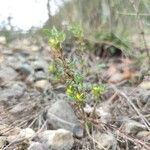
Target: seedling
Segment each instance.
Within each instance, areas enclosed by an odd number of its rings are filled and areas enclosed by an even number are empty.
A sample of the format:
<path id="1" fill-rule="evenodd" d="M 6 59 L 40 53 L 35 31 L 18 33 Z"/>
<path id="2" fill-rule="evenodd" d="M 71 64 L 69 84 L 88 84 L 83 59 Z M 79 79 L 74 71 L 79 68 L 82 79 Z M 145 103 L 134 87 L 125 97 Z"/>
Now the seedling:
<path id="1" fill-rule="evenodd" d="M 83 108 L 86 102 L 86 100 L 88 93 L 84 85 L 84 78 L 81 73 L 77 69 L 75 61 L 70 59 L 65 58 L 64 55 L 62 47 L 63 42 L 65 41 L 66 35 L 63 31 L 59 31 L 54 27 L 50 30 L 46 30 L 49 36 L 49 45 L 51 46 L 53 55 L 53 64 L 49 66 L 49 71 L 59 80 L 63 80 L 63 82 L 65 85 L 66 89 L 66 93 L 70 99 L 74 101 L 77 105 L 80 111 L 84 114 L 84 112 Z M 83 41 L 83 32 L 82 28 L 78 25 L 72 25 L 74 26 L 70 26 L 69 30 L 78 41 L 80 44 L 78 45 L 80 50 L 82 49 Z M 101 85 L 91 85 L 91 93 L 96 100 L 97 101 L 100 99 L 101 95 L 105 92 L 105 88 Z M 84 60 L 79 60 L 82 61 Z"/>

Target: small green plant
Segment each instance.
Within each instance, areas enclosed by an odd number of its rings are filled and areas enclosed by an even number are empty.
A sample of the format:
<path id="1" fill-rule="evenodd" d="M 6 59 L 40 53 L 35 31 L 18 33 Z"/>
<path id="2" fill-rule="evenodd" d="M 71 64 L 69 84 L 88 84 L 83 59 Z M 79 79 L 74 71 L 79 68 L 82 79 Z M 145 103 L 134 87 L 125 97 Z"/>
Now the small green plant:
<path id="1" fill-rule="evenodd" d="M 84 106 L 86 97 L 86 94 L 83 84 L 84 81 L 82 75 L 80 73 L 76 73 L 74 72 L 72 80 L 68 82 L 66 93 L 67 93 L 69 97 L 78 103 L 78 105 L 82 106 L 80 107 Z"/>
<path id="2" fill-rule="evenodd" d="M 84 34 L 83 29 L 80 23 L 75 23 L 71 25 L 68 27 L 68 30 L 72 37 L 71 38 L 73 37 L 73 41 L 79 51 L 78 50 L 78 54 L 79 52 L 83 52 L 86 48 L 86 46 L 84 40 Z"/>
<path id="3" fill-rule="evenodd" d="M 80 24 L 79 23 L 77 24 L 78 23 L 74 24 L 70 26 L 69 25 L 69 30 L 75 38 L 79 39 L 83 38 L 83 30 Z"/>
<path id="4" fill-rule="evenodd" d="M 105 87 L 102 85 L 94 85 L 92 88 L 92 94 L 95 95 L 93 96 L 97 98 L 101 96 L 105 91 Z"/>
<path id="5" fill-rule="evenodd" d="M 51 30 L 46 30 L 44 31 L 48 34 L 49 38 L 49 45 L 52 45 L 50 46 L 56 50 L 62 48 L 62 43 L 65 39 L 65 35 L 66 36 L 64 32 L 60 31 L 62 32 L 58 31 L 54 26 Z"/>
<path id="6" fill-rule="evenodd" d="M 77 69 L 76 64 L 74 60 L 65 58 L 63 52 L 62 45 L 65 39 L 66 35 L 64 32 L 60 31 L 59 31 L 54 27 L 49 31 L 48 29 L 47 32 L 49 36 L 49 44 L 52 48 L 52 51 L 54 55 L 53 59 L 53 65 L 52 63 L 49 67 L 49 71 L 59 80 L 62 80 L 66 87 L 66 93 L 70 99 L 74 101 L 77 105 L 79 109 L 83 114 L 84 112 L 83 108 L 86 102 L 87 94 L 88 94 L 87 90 L 84 85 L 84 78 L 82 74 Z M 103 93 L 105 92 L 105 88 L 101 85 L 91 85 L 91 93 L 96 100 L 98 100 Z M 74 37 L 78 38 L 79 43 L 82 43 L 83 34 L 83 30 L 78 26 L 71 26 L 69 29 L 69 30 L 73 35 Z M 81 45 L 79 45 L 79 50 L 81 47 Z M 57 52 L 57 56 L 56 54 Z"/>

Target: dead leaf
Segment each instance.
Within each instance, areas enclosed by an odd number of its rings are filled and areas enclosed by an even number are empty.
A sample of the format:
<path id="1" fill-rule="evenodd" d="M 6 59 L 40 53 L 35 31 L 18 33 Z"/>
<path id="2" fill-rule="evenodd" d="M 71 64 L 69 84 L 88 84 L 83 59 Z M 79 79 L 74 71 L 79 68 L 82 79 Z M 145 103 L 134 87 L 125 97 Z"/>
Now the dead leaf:
<path id="1" fill-rule="evenodd" d="M 131 60 L 127 58 L 125 59 L 120 59 L 120 61 L 116 61 L 116 62 L 111 64 L 108 69 L 106 75 L 107 80 L 108 78 L 108 83 L 117 83 L 121 82 L 125 80 L 130 80 L 134 79 L 137 75 L 137 71 L 136 70 L 133 66 L 134 62 Z"/>

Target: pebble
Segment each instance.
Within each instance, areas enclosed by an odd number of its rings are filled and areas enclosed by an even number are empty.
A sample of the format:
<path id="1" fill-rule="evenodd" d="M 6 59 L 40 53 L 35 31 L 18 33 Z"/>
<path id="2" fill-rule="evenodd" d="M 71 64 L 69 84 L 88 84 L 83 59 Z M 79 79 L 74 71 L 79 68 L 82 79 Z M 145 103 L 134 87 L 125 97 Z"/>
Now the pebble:
<path id="1" fill-rule="evenodd" d="M 2 66 L 1 68 L 0 66 L 0 84 L 5 83 L 7 83 L 16 79 L 18 74 L 17 73 L 14 69 L 11 68 L 6 66 Z"/>
<path id="2" fill-rule="evenodd" d="M 129 120 L 126 122 L 125 123 L 123 126 L 123 130 L 122 128 L 123 132 L 125 132 L 127 134 L 134 134 L 138 133 L 138 132 L 146 129 L 146 127 L 142 124 L 138 122 L 131 120 Z"/>
<path id="3" fill-rule="evenodd" d="M 36 81 L 34 84 L 35 88 L 40 91 L 43 91 L 49 88 L 50 88 L 50 83 L 46 80 L 38 80 L 40 81 Z"/>
<path id="4" fill-rule="evenodd" d="M 18 71 L 20 75 L 29 76 L 32 72 L 33 74 L 33 69 L 32 68 L 29 64 L 25 63 L 23 64 L 18 65 L 18 67 L 16 69 L 17 73 Z"/>
<path id="5" fill-rule="evenodd" d="M 60 100 L 56 102 L 48 109 L 46 117 L 48 122 L 54 129 L 58 129 L 60 128 L 68 130 L 72 132 L 75 136 L 81 138 L 79 137 L 83 137 L 83 129 L 73 110 L 71 106 L 64 100 Z"/>
<path id="6" fill-rule="evenodd" d="M 141 131 L 139 132 L 138 132 L 136 136 L 139 138 L 143 138 L 141 139 L 145 138 L 149 138 L 150 141 L 150 131 Z"/>
<path id="7" fill-rule="evenodd" d="M 74 143 L 73 134 L 71 132 L 64 129 L 59 129 L 57 130 L 47 130 L 42 133 L 41 132 L 39 136 L 41 143 L 42 143 L 48 147 L 49 149 L 56 150 L 71 150 L 71 147 L 72 149 Z"/>
<path id="8" fill-rule="evenodd" d="M 1 90 L 0 99 L 0 100 L 4 101 L 2 100 L 7 101 L 8 101 L 9 103 L 10 99 L 19 98 L 22 96 L 23 96 L 24 92 L 25 92 L 26 86 L 23 82 L 10 82 L 7 86 L 6 88 L 5 86 L 5 88 Z"/>
<path id="9" fill-rule="evenodd" d="M 36 71 L 34 75 L 35 77 L 34 76 L 35 80 L 34 78 L 35 81 L 42 80 L 47 78 L 46 73 L 42 71 Z"/>
<path id="10" fill-rule="evenodd" d="M 1 36 L 0 37 L 0 44 L 6 44 L 7 43 L 6 38 L 7 37 Z"/>

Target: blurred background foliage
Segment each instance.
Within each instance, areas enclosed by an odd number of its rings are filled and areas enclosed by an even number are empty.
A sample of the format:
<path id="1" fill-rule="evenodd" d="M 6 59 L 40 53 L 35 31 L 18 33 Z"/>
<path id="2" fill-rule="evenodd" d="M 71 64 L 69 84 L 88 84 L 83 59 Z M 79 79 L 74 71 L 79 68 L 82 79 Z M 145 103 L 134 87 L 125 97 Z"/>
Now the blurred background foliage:
<path id="1" fill-rule="evenodd" d="M 130 1 L 131 0 L 77 0 L 69 0 L 71 1 L 64 2 L 63 6 L 61 6 L 58 13 L 53 16 L 49 16 L 49 18 L 44 27 L 49 27 L 54 25 L 59 28 L 61 28 L 66 25 L 72 23 L 76 22 L 80 22 L 83 26 L 84 30 L 87 34 L 95 34 L 99 32 L 111 32 L 120 35 L 120 34 L 125 36 L 131 34 L 138 33 L 137 17 L 136 13 Z M 148 0 L 134 0 L 135 3 L 141 18 L 144 24 L 145 33 L 146 32 L 148 32 L 148 28 L 150 24 L 150 1 Z"/>
<path id="2" fill-rule="evenodd" d="M 137 18 L 137 13 L 140 18 L 143 25 L 143 29 L 145 33 L 145 35 L 149 36 L 150 16 L 150 0 L 53 0 L 58 7 L 58 11 L 55 14 L 51 13 L 52 8 L 51 4 L 50 4 L 52 0 L 47 0 L 46 6 L 47 10 L 48 19 L 43 26 L 42 30 L 37 28 L 38 29 L 32 28 L 28 31 L 27 35 L 34 34 L 40 34 L 46 36 L 42 33 L 43 28 L 51 28 L 54 26 L 59 29 L 65 29 L 69 25 L 77 22 L 81 24 L 84 30 L 84 34 L 88 38 L 93 38 L 99 40 L 114 40 L 115 37 L 117 37 L 117 43 L 119 38 L 125 45 L 130 43 L 128 41 L 133 41 L 137 43 L 137 45 L 141 45 L 142 41 L 139 35 L 141 32 L 138 25 Z M 11 28 L 11 24 L 9 24 L 10 28 L 11 34 L 10 34 L 5 27 L 1 28 L 0 33 L 1 35 L 5 35 L 7 37 L 8 41 L 12 39 L 12 35 L 19 35 L 22 31 L 21 29 L 14 33 L 14 28 Z M 131 2 L 134 1 L 136 8 L 136 12 Z M 138 37 L 138 42 L 136 41 Z"/>
<path id="3" fill-rule="evenodd" d="M 144 48 L 144 42 L 142 38 L 143 31 L 146 38 L 147 45 L 150 46 L 150 40 L 149 36 L 150 16 L 150 0 L 73 0 L 67 1 L 63 0 L 63 5 L 59 7 L 59 12 L 53 16 L 49 14 L 49 18 L 45 24 L 43 28 L 50 28 L 55 25 L 59 29 L 65 29 L 69 25 L 78 22 L 82 25 L 84 32 L 85 37 L 89 39 L 96 40 L 100 40 L 112 42 L 117 46 L 121 47 L 126 50 L 130 51 L 133 43 L 137 47 Z M 139 28 L 138 15 L 142 25 L 142 29 Z"/>

